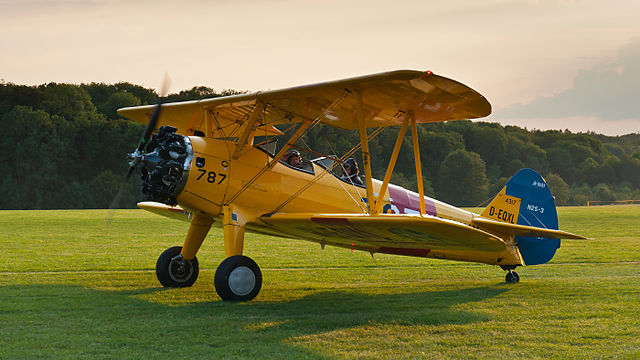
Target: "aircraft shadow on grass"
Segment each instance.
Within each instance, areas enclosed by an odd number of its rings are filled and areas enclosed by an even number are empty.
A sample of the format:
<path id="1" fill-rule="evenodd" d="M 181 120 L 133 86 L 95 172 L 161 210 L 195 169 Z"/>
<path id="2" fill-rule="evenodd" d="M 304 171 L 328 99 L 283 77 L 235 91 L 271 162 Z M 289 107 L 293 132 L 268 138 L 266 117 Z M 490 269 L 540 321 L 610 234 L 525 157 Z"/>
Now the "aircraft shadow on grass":
<path id="1" fill-rule="evenodd" d="M 63 344 L 85 342 L 82 353 L 66 354 L 76 356 L 116 356 L 124 348 L 145 352 L 150 357 L 166 357 L 177 351 L 190 358 L 207 356 L 238 357 L 257 356 L 261 358 L 286 357 L 327 358 L 316 352 L 293 344 L 291 339 L 303 336 L 321 335 L 328 332 L 365 326 L 392 325 L 414 326 L 431 325 L 466 324 L 492 320 L 489 316 L 469 311 L 454 309 L 458 305 L 490 299 L 510 290 L 501 286 L 480 287 L 430 292 L 374 295 L 343 291 L 316 293 L 293 301 L 237 303 L 216 301 L 175 305 L 146 301 L 145 296 L 181 290 L 151 288 L 128 291 L 113 291 L 97 290 L 74 285 L 17 285 L 0 287 L 0 320 L 6 330 L 0 330 L 0 344 L 23 343 L 21 351 L 34 350 L 29 355 L 50 355 L 58 345 L 68 350 Z"/>

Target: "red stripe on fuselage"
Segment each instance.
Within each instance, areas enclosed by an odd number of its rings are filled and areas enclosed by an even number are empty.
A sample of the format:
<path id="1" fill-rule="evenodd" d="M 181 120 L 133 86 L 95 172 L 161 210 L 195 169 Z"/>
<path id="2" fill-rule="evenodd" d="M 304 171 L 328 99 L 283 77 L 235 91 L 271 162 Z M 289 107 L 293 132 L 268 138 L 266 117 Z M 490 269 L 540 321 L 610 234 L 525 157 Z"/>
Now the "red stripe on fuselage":
<path id="1" fill-rule="evenodd" d="M 398 186 L 390 184 L 389 187 L 389 193 L 391 200 L 391 204 L 397 208 L 400 214 L 415 213 L 420 213 L 420 205 L 419 194 L 407 190 Z M 435 204 L 432 199 L 425 197 L 425 211 L 427 215 L 437 216 L 437 210 Z"/>

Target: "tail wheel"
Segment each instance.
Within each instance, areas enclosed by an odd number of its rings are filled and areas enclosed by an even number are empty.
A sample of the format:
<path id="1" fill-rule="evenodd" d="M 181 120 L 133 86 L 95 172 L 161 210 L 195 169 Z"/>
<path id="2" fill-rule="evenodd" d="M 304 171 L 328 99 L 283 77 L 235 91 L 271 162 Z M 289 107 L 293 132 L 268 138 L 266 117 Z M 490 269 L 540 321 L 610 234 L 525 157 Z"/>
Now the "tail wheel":
<path id="1" fill-rule="evenodd" d="M 156 275 L 161 284 L 165 287 L 188 287 L 194 284 L 199 274 L 199 266 L 197 258 L 190 260 L 186 260 L 182 258 L 181 251 L 182 247 L 177 246 L 169 248 L 162 253 L 158 259 L 156 265 Z"/>
<path id="2" fill-rule="evenodd" d="M 224 301 L 249 301 L 256 297 L 261 288 L 262 282 L 262 276 L 260 268 L 251 258 L 240 255 L 236 255 L 225 259 L 218 267 L 215 274 L 214 282 L 217 293 Z"/>
<path id="3" fill-rule="evenodd" d="M 519 282 L 520 279 L 518 273 L 514 271 L 510 271 L 506 274 L 505 281 L 508 283 L 515 283 Z"/>

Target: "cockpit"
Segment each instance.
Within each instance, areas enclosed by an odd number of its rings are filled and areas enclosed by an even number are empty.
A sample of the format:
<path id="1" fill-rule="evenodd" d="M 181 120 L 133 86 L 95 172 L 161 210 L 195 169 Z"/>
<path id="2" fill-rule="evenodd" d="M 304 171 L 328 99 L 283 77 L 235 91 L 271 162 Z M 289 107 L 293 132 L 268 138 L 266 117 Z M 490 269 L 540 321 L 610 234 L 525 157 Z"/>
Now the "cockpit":
<path id="1" fill-rule="evenodd" d="M 349 177 L 349 170 L 355 168 L 357 170 L 357 162 L 354 168 L 355 161 L 352 157 L 344 161 L 340 161 L 337 157 L 324 157 L 314 158 L 311 162 L 317 165 L 327 171 L 340 180 L 346 183 L 365 188 L 364 184 L 360 177 L 358 172 L 353 173 Z"/>
<path id="2" fill-rule="evenodd" d="M 349 179 L 348 175 L 349 167 L 357 169 L 357 164 L 353 158 L 350 158 L 346 161 L 342 161 L 336 156 L 326 156 L 311 150 L 298 147 L 292 148 L 285 153 L 280 161 L 281 164 L 287 167 L 307 174 L 316 175 L 316 166 L 329 173 L 342 182 L 360 187 L 365 187 L 359 176 L 354 177 L 358 180 Z M 277 139 L 271 138 L 266 141 L 259 142 L 253 146 L 266 153 L 271 157 L 275 157 L 277 146 Z M 354 162 L 349 164 L 349 161 Z"/>

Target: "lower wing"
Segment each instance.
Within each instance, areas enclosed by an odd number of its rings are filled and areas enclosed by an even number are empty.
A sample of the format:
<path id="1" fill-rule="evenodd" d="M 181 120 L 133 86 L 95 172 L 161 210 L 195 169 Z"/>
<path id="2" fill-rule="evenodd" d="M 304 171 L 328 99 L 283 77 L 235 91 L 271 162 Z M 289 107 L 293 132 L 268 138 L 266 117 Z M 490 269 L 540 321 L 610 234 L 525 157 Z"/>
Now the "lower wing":
<path id="1" fill-rule="evenodd" d="M 159 215 L 174 219 L 190 222 L 191 212 L 184 209 L 178 206 L 171 206 L 155 202 L 147 201 L 138 203 L 137 206 L 142 209 Z"/>
<path id="2" fill-rule="evenodd" d="M 384 249 L 463 250 L 493 252 L 503 252 L 507 246 L 501 238 L 484 231 L 459 222 L 429 216 L 386 214 L 377 215 L 345 214 L 321 214 L 299 213 L 297 214 L 279 214 L 265 215 L 260 218 L 265 225 L 262 230 L 271 233 L 277 233 L 287 236 L 324 243 L 328 243 L 376 252 L 385 252 Z"/>

